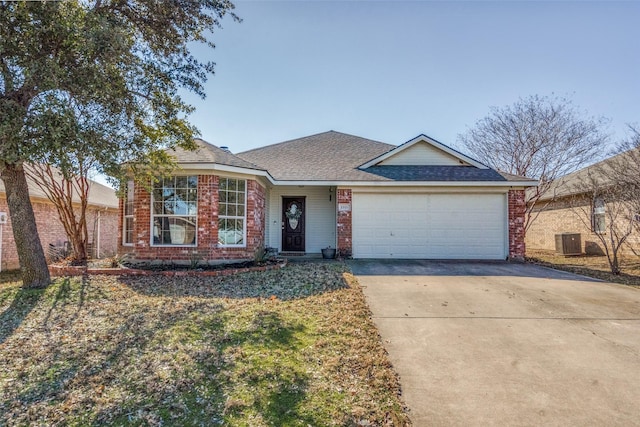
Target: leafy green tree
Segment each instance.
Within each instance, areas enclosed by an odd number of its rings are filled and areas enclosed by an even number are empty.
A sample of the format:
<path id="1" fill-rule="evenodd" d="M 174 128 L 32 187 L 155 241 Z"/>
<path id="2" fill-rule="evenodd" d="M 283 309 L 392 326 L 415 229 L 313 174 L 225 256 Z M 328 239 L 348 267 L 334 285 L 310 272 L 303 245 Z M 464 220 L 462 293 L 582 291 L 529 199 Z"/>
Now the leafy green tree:
<path id="1" fill-rule="evenodd" d="M 160 166 L 171 162 L 161 149 L 178 146 L 191 149 L 196 131 L 186 118 L 193 109 L 180 98 L 178 90 L 183 88 L 204 97 L 203 84 L 213 71 L 214 63 L 198 61 L 189 50 L 195 41 L 214 47 L 208 39 L 220 26 L 221 19 L 228 14 L 238 20 L 232 12 L 233 4 L 226 0 L 97 0 L 93 1 L 68 0 L 64 1 L 29 2 L 0 1 L 0 176 L 4 182 L 25 287 L 45 287 L 50 281 L 43 250 L 40 245 L 24 172 L 24 163 L 45 162 L 58 168 L 66 175 L 78 174 L 69 152 L 85 153 L 94 157 L 97 171 L 117 179 L 122 175 L 121 164 L 125 162 L 138 166 L 133 172 L 150 174 Z"/>

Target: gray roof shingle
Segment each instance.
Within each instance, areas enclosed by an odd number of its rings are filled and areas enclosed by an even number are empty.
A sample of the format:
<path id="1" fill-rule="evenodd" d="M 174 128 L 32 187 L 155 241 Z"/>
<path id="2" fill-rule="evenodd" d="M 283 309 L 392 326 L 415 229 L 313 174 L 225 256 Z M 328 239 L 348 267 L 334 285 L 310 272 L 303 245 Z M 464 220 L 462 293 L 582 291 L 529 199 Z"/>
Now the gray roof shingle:
<path id="1" fill-rule="evenodd" d="M 359 170 L 360 166 L 396 148 L 396 146 L 334 131 L 313 135 L 239 153 L 238 157 L 255 164 L 269 172 L 274 179 L 285 181 L 440 181 L 460 181 L 464 182 L 479 181 L 495 182 L 516 181 L 534 181 L 527 178 L 501 173 L 491 169 L 482 169 L 470 166 L 375 166 Z"/>
<path id="2" fill-rule="evenodd" d="M 334 131 L 330 131 L 246 151 L 235 155 L 226 150 L 221 149 L 200 139 L 194 140 L 199 147 L 194 151 L 187 151 L 179 148 L 168 152 L 175 156 L 177 162 L 183 164 L 213 163 L 268 172 L 276 181 L 332 181 L 391 182 L 398 181 L 463 182 L 484 181 L 488 182 L 531 181 L 526 178 L 500 173 L 492 169 L 483 169 L 472 166 L 373 166 L 362 170 L 360 166 L 396 148 L 396 146 L 356 136 Z"/>
<path id="3" fill-rule="evenodd" d="M 167 151 L 176 158 L 176 162 L 184 164 L 195 163 L 216 163 L 222 165 L 251 169 L 256 169 L 261 170 L 261 168 L 250 162 L 242 159 L 228 151 L 224 150 L 201 139 L 195 139 L 195 142 L 198 147 L 195 151 L 189 151 L 178 147 Z"/>
<path id="4" fill-rule="evenodd" d="M 396 181 L 440 181 L 444 182 L 449 181 L 462 181 L 466 182 L 475 181 L 489 181 L 493 182 L 506 181 L 508 180 L 493 169 L 480 169 L 473 166 L 395 166 L 388 165 L 384 166 L 374 166 L 365 170 L 375 175 Z"/>
<path id="5" fill-rule="evenodd" d="M 320 180 L 332 181 L 345 180 L 369 180 L 376 177 L 358 169 L 360 165 L 396 147 L 392 145 L 334 131 L 329 131 L 322 133 L 251 150 L 237 154 L 244 160 L 254 163 L 267 170 L 277 180 L 291 180 L 295 181 Z"/>
<path id="6" fill-rule="evenodd" d="M 548 191 L 540 198 L 540 201 L 545 201 L 560 197 L 570 196 L 583 193 L 592 185 L 591 182 L 595 182 L 602 186 L 606 186 L 616 182 L 610 177 L 618 175 L 618 171 L 632 171 L 635 173 L 640 163 L 640 147 L 638 147 L 618 154 L 581 169 L 558 178 L 552 181 Z"/>

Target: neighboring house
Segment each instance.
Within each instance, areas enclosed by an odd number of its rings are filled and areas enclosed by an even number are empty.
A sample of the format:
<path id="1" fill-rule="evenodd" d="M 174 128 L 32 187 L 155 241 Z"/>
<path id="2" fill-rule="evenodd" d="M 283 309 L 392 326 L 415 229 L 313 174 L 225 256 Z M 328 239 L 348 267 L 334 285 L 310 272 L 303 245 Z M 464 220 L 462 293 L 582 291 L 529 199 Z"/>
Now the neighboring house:
<path id="1" fill-rule="evenodd" d="M 522 258 L 524 254 L 524 189 L 535 184 L 534 180 L 502 174 L 424 135 L 397 146 L 332 131 L 235 154 L 199 140 L 197 152 L 174 151 L 179 168 L 175 176 L 159 179 L 150 194 L 143 186 L 135 186 L 130 182 L 127 197 L 122 203 L 121 252 L 128 252 L 134 260 L 201 261 L 253 258 L 256 250 L 265 245 L 285 254 L 320 254 L 322 248 L 333 247 L 342 255 L 363 258 L 486 259 Z"/>
<path id="2" fill-rule="evenodd" d="M 87 212 L 87 222 L 90 246 L 93 250 L 91 256 L 110 256 L 115 254 L 117 250 L 118 200 L 114 190 L 97 182 L 91 181 Z M 63 225 L 60 221 L 56 208 L 47 198 L 43 191 L 29 178 L 27 180 L 31 203 L 33 208 L 40 240 L 45 253 L 49 257 L 49 248 L 51 244 L 58 248 L 64 248 L 68 239 Z M 19 265 L 18 257 L 14 239 L 12 225 L 6 198 L 5 186 L 0 179 L 0 212 L 6 213 L 7 223 L 0 225 L 2 236 L 0 243 L 0 259 L 2 270 L 17 269 Z"/>
<path id="3" fill-rule="evenodd" d="M 555 238 L 557 234 L 570 233 L 580 234 L 582 253 L 594 255 L 603 255 L 605 251 L 599 237 L 609 238 L 607 234 L 611 229 L 609 221 L 617 221 L 615 229 L 627 229 L 630 224 L 630 216 L 636 220 L 640 220 L 639 212 L 626 215 L 619 211 L 619 207 L 615 206 L 603 197 L 594 194 L 593 187 L 607 188 L 611 183 L 610 176 L 615 176 L 631 158 L 637 159 L 637 153 L 631 157 L 627 152 L 619 154 L 555 180 L 549 190 L 533 207 L 532 218 L 535 218 L 526 234 L 526 244 L 528 249 L 555 250 Z M 640 236 L 635 227 L 631 227 L 632 232 L 623 247 L 623 251 L 640 247 Z M 617 208 L 618 212 L 611 212 Z"/>

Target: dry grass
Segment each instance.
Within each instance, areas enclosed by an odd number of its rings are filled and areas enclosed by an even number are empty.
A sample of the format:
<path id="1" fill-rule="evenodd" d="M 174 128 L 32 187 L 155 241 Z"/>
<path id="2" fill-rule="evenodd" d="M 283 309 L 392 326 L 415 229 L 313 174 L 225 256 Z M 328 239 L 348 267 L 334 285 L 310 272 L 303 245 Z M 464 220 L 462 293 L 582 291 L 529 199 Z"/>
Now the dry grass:
<path id="1" fill-rule="evenodd" d="M 608 261 L 606 256 L 567 256 L 557 255 L 555 251 L 545 250 L 528 250 L 527 255 L 527 261 L 558 269 L 596 278 L 605 281 L 640 287 L 640 258 L 632 255 L 626 255 L 621 262 L 621 267 L 622 273 L 619 275 L 615 275 L 610 272 Z"/>
<path id="2" fill-rule="evenodd" d="M 371 320 L 361 289 L 343 263 L 294 264 L 280 271 L 244 274 L 225 278 L 169 278 L 159 277 L 121 278 L 102 276 L 58 280 L 45 291 L 22 290 L 18 281 L 0 284 L 0 425 L 213 425 L 254 426 L 409 425 L 409 421 L 399 395 L 399 384 Z"/>

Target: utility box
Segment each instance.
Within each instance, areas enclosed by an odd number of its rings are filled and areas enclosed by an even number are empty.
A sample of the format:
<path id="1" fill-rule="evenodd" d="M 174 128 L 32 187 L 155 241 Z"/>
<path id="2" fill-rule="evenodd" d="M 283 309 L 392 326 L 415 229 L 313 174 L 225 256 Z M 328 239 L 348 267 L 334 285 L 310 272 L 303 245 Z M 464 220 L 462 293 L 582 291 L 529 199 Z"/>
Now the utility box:
<path id="1" fill-rule="evenodd" d="M 560 234 L 555 234 L 555 246 L 556 254 L 563 255 L 582 255 L 581 235 L 578 233 L 564 233 Z"/>

